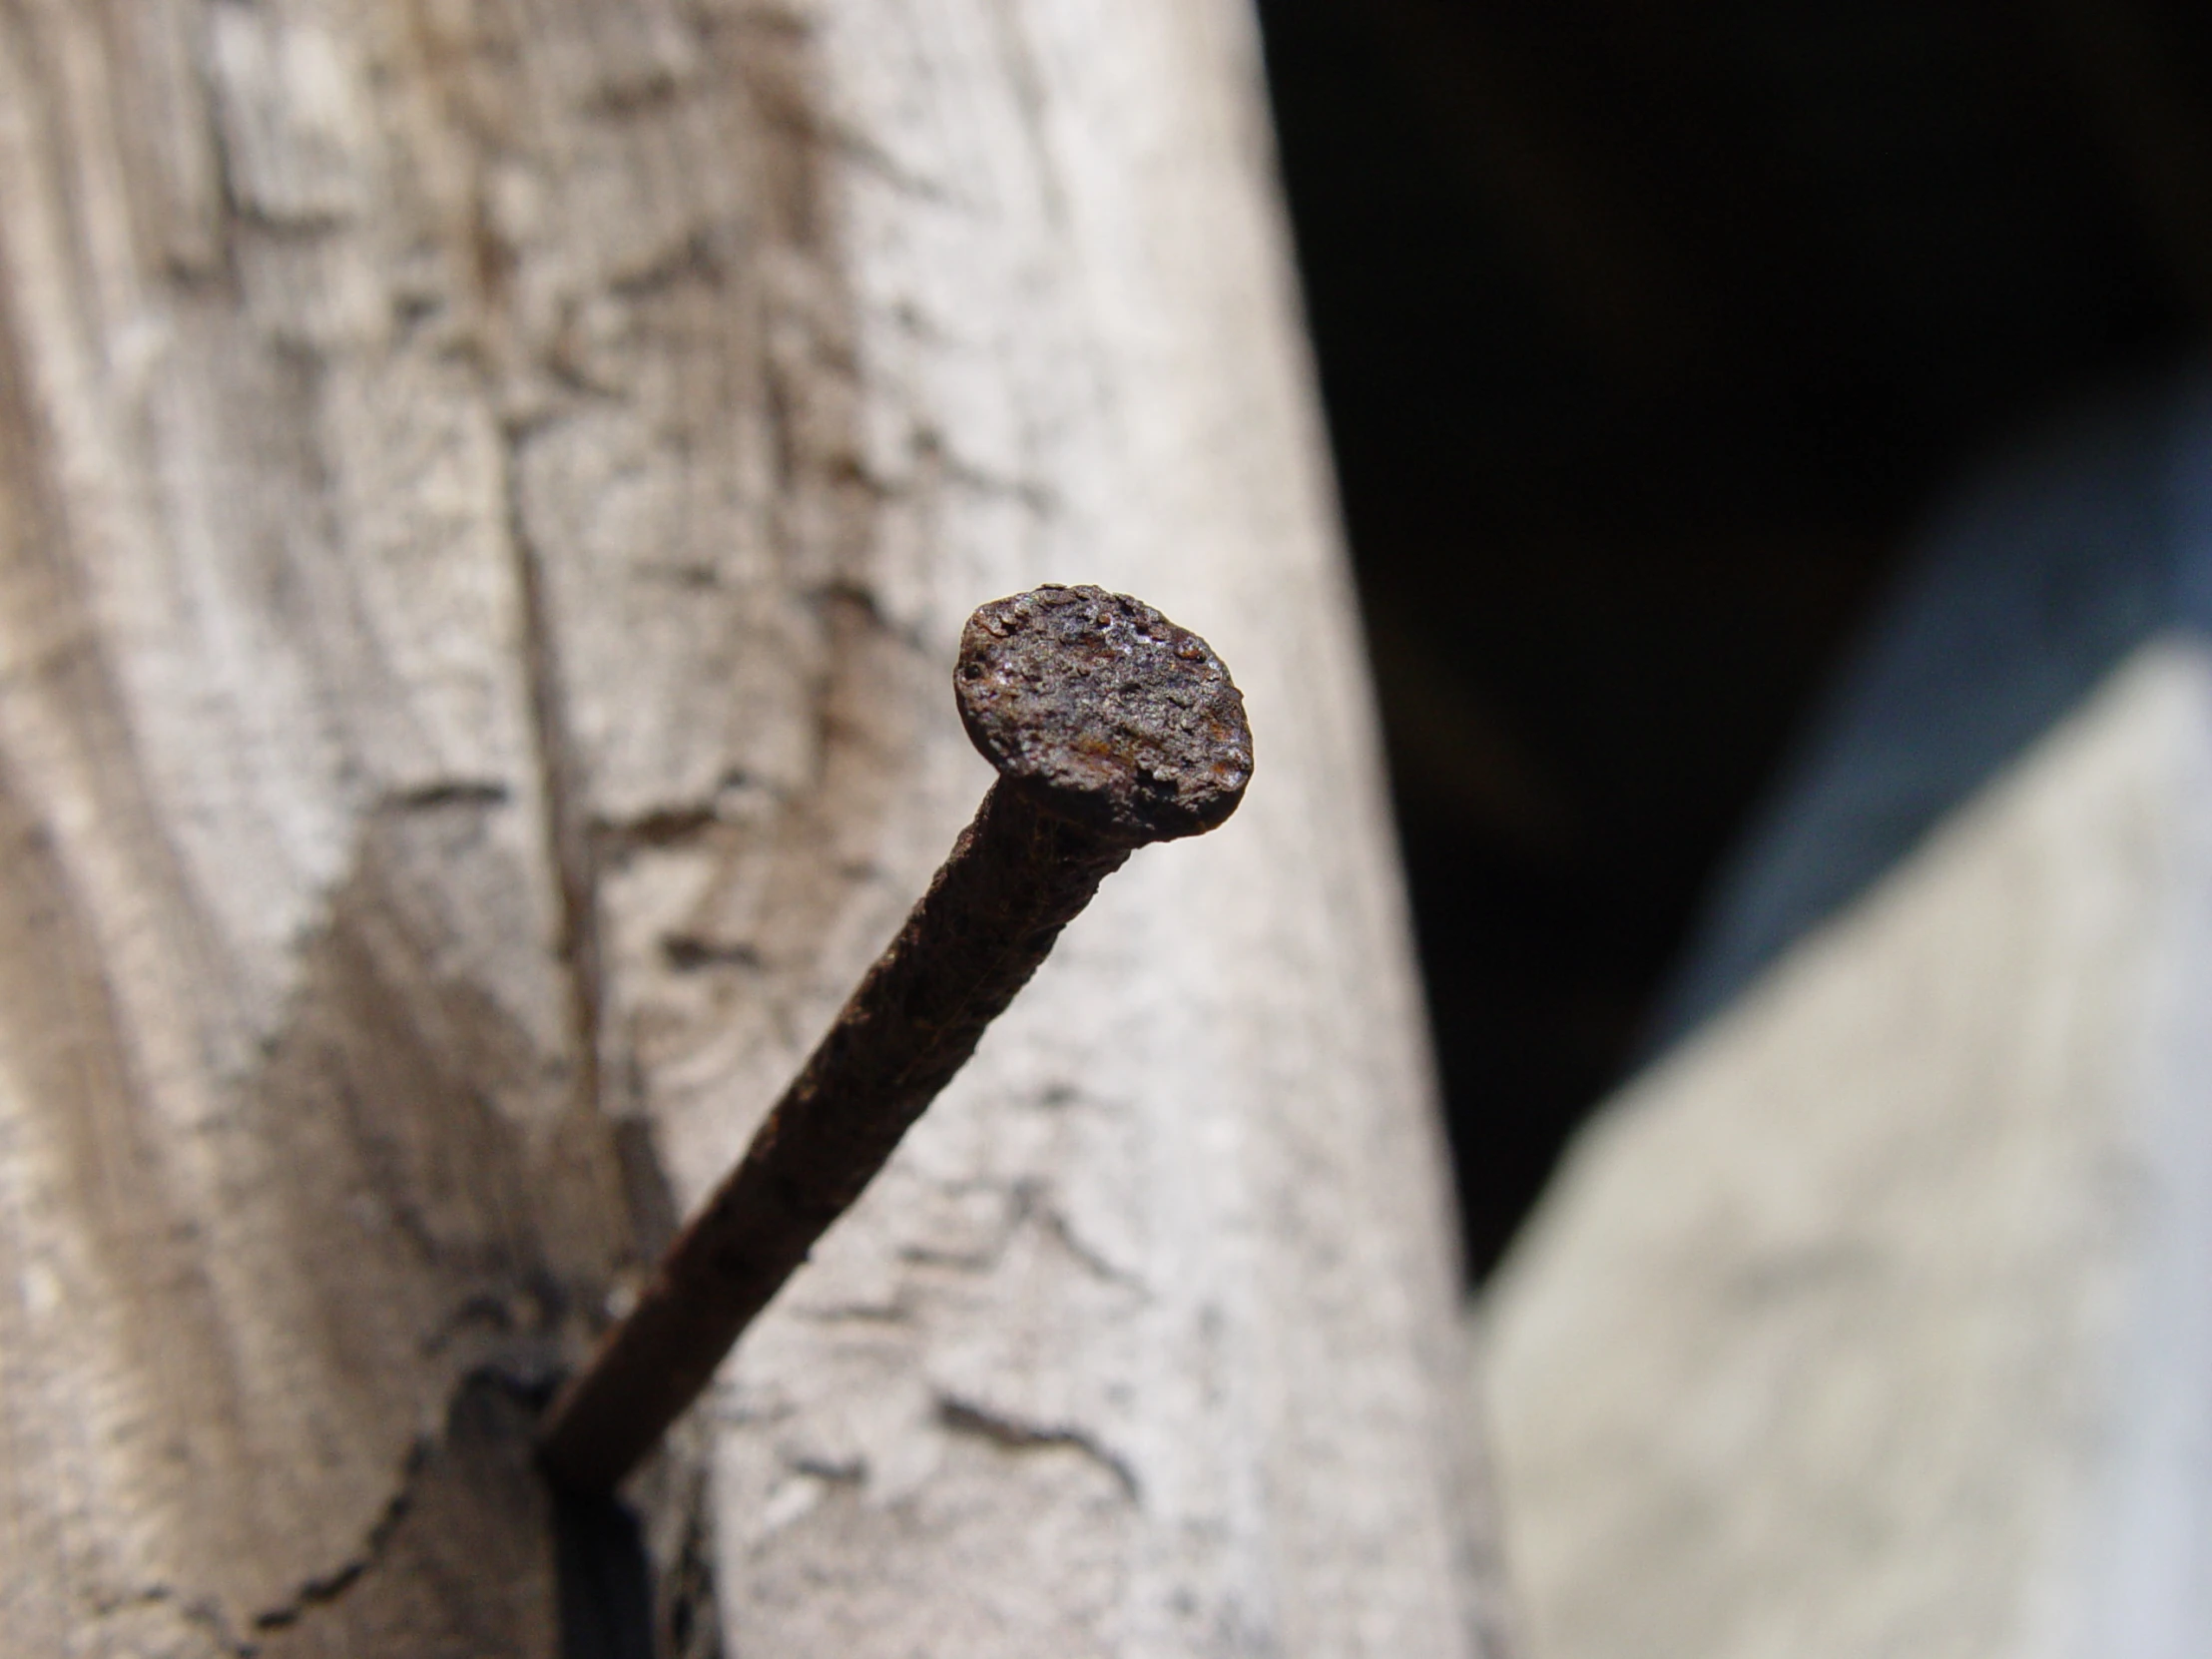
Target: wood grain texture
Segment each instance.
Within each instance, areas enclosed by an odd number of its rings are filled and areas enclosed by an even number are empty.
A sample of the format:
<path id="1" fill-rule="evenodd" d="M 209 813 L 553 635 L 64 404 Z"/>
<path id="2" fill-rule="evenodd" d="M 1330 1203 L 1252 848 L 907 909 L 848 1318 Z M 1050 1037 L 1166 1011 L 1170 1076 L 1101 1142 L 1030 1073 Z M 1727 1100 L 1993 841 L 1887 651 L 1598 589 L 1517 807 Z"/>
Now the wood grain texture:
<path id="1" fill-rule="evenodd" d="M 1239 820 L 1211 842 L 1156 849 L 1116 879 L 639 1486 L 682 1652 L 1453 1655 L 1483 1642 L 1477 1494 L 1462 1483 L 1445 1199 L 1368 706 L 1284 256 L 1249 18 L 1233 0 L 0 0 L 0 1612 L 22 1652 L 544 1653 L 552 1636 L 542 1508 L 518 1461 L 522 1391 L 577 1355 L 672 1220 L 713 1182 L 979 800 L 988 775 L 956 729 L 945 676 L 969 607 L 1049 578 L 1138 592 L 1215 642 L 1252 700 L 1261 771 Z"/>
<path id="2" fill-rule="evenodd" d="M 2193 640 L 2154 644 L 1849 912 L 1803 944 L 1735 1007 L 1616 1102 L 1585 1139 L 1491 1295 L 1490 1391 L 1508 1545 L 1527 1608 L 1531 1651 L 1545 1659 L 1697 1659 L 2137 1655 L 2179 1659 L 2212 1637 L 2212 1303 L 2203 1268 L 2212 1239 L 2212 662 Z"/>

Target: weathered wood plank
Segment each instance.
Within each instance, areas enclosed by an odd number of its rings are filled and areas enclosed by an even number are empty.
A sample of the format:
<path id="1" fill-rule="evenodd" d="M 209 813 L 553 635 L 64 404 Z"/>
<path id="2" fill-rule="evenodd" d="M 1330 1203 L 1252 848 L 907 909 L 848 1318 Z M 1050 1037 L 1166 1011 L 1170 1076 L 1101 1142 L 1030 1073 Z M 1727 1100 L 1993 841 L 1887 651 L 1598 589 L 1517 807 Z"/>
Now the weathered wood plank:
<path id="1" fill-rule="evenodd" d="M 639 1490 L 669 1574 L 665 1620 L 748 1652 L 1470 1653 L 1478 1610 L 1456 1461 L 1446 1213 L 1371 727 L 1276 212 L 1251 25 L 1240 4 L 1066 0 L 4 0 L 0 26 L 0 826 L 11 854 L 0 932 L 0 1612 L 26 1652 L 543 1652 L 552 1635 L 542 1507 L 522 1471 L 520 1390 L 576 1355 L 680 1204 L 701 1193 L 912 896 L 982 788 L 943 684 L 957 623 L 977 600 L 1057 577 L 1138 590 L 1216 641 L 1252 697 L 1262 778 L 1222 845 L 1164 848 L 1117 882 Z"/>

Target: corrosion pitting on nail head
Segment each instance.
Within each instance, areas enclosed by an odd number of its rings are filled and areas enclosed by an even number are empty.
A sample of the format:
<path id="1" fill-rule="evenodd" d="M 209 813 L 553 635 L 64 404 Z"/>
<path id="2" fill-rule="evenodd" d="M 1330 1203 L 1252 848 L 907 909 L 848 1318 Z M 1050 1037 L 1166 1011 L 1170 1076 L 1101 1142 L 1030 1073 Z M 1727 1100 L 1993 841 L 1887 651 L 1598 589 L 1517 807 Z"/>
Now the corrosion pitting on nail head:
<path id="1" fill-rule="evenodd" d="M 1207 642 L 1140 601 L 1091 586 L 1047 586 L 978 608 L 963 631 L 955 683 L 960 714 L 970 738 L 1008 781 L 1029 792 L 1046 809 L 1132 845 L 1204 832 L 1225 821 L 1237 808 L 1252 772 L 1252 744 L 1241 695 Z"/>

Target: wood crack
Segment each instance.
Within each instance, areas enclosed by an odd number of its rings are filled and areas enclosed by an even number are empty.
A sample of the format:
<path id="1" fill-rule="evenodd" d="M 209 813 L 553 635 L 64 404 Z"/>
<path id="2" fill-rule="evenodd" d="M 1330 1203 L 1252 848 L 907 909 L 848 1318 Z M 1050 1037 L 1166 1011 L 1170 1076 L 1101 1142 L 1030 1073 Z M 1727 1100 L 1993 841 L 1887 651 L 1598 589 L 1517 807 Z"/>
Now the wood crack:
<path id="1" fill-rule="evenodd" d="M 601 1054 L 604 1001 L 603 948 L 599 911 L 598 860 L 577 745 L 569 723 L 560 653 L 542 561 L 528 531 L 520 499 L 515 435 L 503 434 L 502 470 L 507 499 L 507 531 L 514 558 L 522 617 L 524 667 L 549 855 L 556 884 L 561 926 L 557 949 L 567 976 L 577 1075 L 573 1104 L 595 1111 L 602 1105 Z"/>
<path id="2" fill-rule="evenodd" d="M 1065 1424 L 1030 1422 L 951 1394 L 939 1394 L 937 1413 L 939 1424 L 948 1431 L 976 1436 L 1003 1448 L 1020 1451 L 1063 1447 L 1081 1452 L 1113 1476 L 1130 1503 L 1141 1503 L 1141 1485 L 1131 1465 L 1087 1429 Z"/>
<path id="3" fill-rule="evenodd" d="M 251 1624 L 256 1631 L 268 1633 L 287 1628 L 317 1609 L 337 1601 L 380 1560 L 390 1539 L 412 1505 L 416 1487 L 435 1447 L 427 1436 L 416 1439 L 403 1463 L 397 1487 L 366 1534 L 360 1549 L 328 1572 L 304 1580 L 288 1601 L 255 1614 Z M 239 1643 L 239 1653 L 249 1656 L 257 1650 L 251 1642 Z"/>

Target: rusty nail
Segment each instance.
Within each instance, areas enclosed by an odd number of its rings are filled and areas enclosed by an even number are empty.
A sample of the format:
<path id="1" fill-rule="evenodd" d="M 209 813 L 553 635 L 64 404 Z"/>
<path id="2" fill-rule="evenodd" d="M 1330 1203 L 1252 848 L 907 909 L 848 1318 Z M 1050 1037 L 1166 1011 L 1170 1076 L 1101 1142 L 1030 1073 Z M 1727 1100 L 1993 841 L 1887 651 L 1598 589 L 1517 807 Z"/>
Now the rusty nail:
<path id="1" fill-rule="evenodd" d="M 1211 830 L 1236 810 L 1252 771 L 1252 747 L 1241 696 L 1206 642 L 1135 599 L 1089 586 L 1047 586 L 978 608 L 964 628 L 953 686 L 965 730 L 1000 775 L 891 945 L 869 969 L 734 1169 L 662 1258 L 637 1304 L 548 1411 L 541 1460 L 557 1483 L 581 1491 L 612 1489 L 701 1391 L 730 1348 L 884 1163 L 903 1134 L 972 1053 L 984 1029 L 1039 967 L 1058 934 L 1137 845 Z"/>

